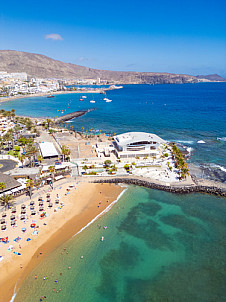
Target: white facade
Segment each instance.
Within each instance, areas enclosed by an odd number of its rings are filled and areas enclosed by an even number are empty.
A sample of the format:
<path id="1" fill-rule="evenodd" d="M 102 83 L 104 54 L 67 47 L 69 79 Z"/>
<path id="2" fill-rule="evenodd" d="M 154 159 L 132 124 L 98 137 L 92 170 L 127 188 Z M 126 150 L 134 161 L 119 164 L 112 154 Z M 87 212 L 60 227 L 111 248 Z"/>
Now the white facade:
<path id="1" fill-rule="evenodd" d="M 160 144 L 165 143 L 165 141 L 156 135 L 155 134 L 140 132 L 130 132 L 126 133 L 114 136 L 114 142 L 115 152 L 118 158 L 129 158 L 134 157 L 157 156 L 159 152 L 158 148 Z"/>
<path id="2" fill-rule="evenodd" d="M 41 142 L 43 143 L 39 143 L 40 150 L 43 158 L 58 157 L 58 153 L 53 143 L 51 142 Z"/>

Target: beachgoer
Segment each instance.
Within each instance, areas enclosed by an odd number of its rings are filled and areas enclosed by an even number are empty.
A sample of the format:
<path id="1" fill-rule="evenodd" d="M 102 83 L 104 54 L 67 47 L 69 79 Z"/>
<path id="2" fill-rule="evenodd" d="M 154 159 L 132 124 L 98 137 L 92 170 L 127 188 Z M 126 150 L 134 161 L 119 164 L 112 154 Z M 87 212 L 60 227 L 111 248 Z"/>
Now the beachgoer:
<path id="1" fill-rule="evenodd" d="M 68 250 L 66 253 L 68 254 Z"/>
<path id="2" fill-rule="evenodd" d="M 37 275 L 35 275 L 35 279 L 37 279 Z"/>
<path id="3" fill-rule="evenodd" d="M 69 269 L 71 269 L 70 265 L 68 268 Z"/>
<path id="4" fill-rule="evenodd" d="M 20 263 L 20 267 L 22 270 L 23 267 Z"/>

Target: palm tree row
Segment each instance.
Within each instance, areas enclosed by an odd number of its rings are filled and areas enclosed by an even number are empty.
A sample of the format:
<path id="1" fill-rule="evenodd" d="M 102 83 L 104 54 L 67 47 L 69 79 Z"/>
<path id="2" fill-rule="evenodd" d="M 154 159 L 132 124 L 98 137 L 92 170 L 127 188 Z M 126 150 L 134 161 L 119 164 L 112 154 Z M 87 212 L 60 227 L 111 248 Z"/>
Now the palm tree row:
<path id="1" fill-rule="evenodd" d="M 175 167 L 179 170 L 179 174 L 180 178 L 186 178 L 186 175 L 189 175 L 189 170 L 188 165 L 185 161 L 185 160 L 181 151 L 175 144 L 176 143 L 171 143 L 170 145 L 172 148 L 172 159 L 176 161 L 175 163 Z"/>

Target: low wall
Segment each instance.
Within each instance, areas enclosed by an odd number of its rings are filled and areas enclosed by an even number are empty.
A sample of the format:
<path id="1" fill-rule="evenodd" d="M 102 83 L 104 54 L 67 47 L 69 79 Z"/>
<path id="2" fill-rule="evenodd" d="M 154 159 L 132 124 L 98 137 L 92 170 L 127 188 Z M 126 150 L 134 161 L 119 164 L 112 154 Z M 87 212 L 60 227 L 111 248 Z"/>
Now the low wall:
<path id="1" fill-rule="evenodd" d="M 109 179 L 102 179 L 96 180 L 96 179 L 92 182 L 97 183 L 120 183 L 131 184 L 159 190 L 161 190 L 173 193 L 182 194 L 195 193 L 193 192 L 202 193 L 206 193 L 219 196 L 226 197 L 226 192 L 224 189 L 215 187 L 213 186 L 203 186 L 199 185 L 187 186 L 166 186 L 150 182 L 144 180 L 128 178 L 111 178 Z"/>

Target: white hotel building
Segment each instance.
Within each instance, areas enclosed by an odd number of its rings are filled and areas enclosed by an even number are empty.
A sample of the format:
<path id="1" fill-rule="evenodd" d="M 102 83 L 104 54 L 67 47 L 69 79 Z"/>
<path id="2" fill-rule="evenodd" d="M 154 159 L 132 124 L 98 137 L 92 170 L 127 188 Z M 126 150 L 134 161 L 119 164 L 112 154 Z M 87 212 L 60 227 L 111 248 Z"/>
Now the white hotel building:
<path id="1" fill-rule="evenodd" d="M 140 132 L 129 132 L 123 134 L 117 135 L 113 137 L 114 139 L 113 143 L 116 155 L 119 158 L 127 158 L 151 156 L 157 156 L 159 153 L 158 146 L 166 142 L 155 134 Z"/>

